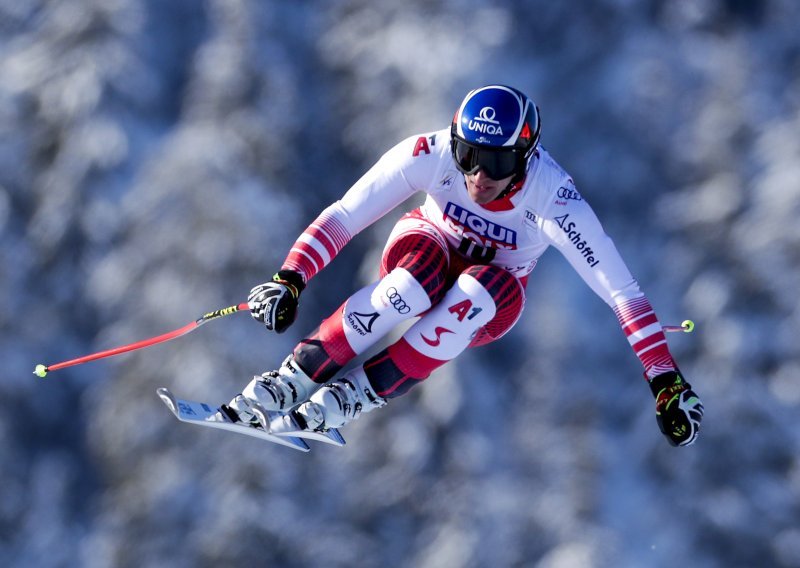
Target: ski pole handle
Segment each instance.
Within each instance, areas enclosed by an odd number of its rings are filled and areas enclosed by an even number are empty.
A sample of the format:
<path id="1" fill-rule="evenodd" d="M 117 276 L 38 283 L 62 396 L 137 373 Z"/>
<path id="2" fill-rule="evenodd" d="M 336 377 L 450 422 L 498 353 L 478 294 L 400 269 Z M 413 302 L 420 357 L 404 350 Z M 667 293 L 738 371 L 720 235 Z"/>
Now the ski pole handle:
<path id="1" fill-rule="evenodd" d="M 180 328 L 167 333 L 137 342 L 91 354 L 78 358 L 50 365 L 37 365 L 33 373 L 40 377 L 45 377 L 49 372 L 132 351 L 148 347 L 180 337 L 195 330 L 205 323 L 235 313 L 249 309 L 248 303 L 240 303 L 240 304 L 217 310 L 206 314 L 194 321 Z"/>
<path id="2" fill-rule="evenodd" d="M 694 329 L 695 325 L 692 320 L 684 320 L 680 326 L 668 325 L 662 327 L 663 332 L 678 332 L 691 333 Z"/>

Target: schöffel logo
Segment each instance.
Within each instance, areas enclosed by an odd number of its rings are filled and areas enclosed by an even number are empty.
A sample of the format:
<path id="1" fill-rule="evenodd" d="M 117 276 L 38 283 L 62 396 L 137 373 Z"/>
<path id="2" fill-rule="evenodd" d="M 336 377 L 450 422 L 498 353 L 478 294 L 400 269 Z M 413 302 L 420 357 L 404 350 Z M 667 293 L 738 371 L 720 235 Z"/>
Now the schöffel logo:
<path id="1" fill-rule="evenodd" d="M 375 321 L 380 316 L 377 312 L 366 314 L 356 312 L 347 313 L 347 320 L 350 325 L 359 335 L 364 336 L 368 333 L 372 333 L 372 327 Z"/>
<path id="2" fill-rule="evenodd" d="M 517 248 L 517 233 L 513 230 L 488 220 L 452 202 L 448 202 L 445 208 L 443 219 L 456 233 L 473 241 L 486 248 L 491 248 L 513 250 Z"/>
<path id="3" fill-rule="evenodd" d="M 596 267 L 600 261 L 594 257 L 595 253 L 588 245 L 588 242 L 583 238 L 580 232 L 576 230 L 576 223 L 568 220 L 569 214 L 553 218 L 562 229 L 567 236 L 569 240 L 586 260 L 591 267 Z"/>
<path id="4" fill-rule="evenodd" d="M 503 135 L 503 131 L 499 121 L 495 120 L 496 112 L 494 108 L 486 106 L 482 108 L 479 112 L 478 116 L 468 122 L 468 128 L 473 131 L 493 135 Z"/>

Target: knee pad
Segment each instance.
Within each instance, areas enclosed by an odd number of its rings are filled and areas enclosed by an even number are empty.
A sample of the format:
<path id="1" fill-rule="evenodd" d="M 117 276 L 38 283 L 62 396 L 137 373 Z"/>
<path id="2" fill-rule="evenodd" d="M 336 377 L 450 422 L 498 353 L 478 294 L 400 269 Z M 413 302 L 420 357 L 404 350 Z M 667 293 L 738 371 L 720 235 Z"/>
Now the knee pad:
<path id="1" fill-rule="evenodd" d="M 525 292 L 523 284 L 509 272 L 499 267 L 475 265 L 467 269 L 465 273 L 475 277 L 487 290 L 493 297 L 497 310 L 494 318 L 479 331 L 469 346 L 474 347 L 487 344 L 505 335 L 517 322 L 522 312 L 525 302 Z"/>
<path id="2" fill-rule="evenodd" d="M 348 299 L 342 310 L 343 328 L 346 339 L 356 354 L 362 353 L 385 335 L 398 324 L 425 311 L 432 305 L 425 288 L 404 268 L 396 268 L 378 282 L 360 290 Z"/>
<path id="3" fill-rule="evenodd" d="M 441 361 L 453 359 L 467 347 L 480 328 L 487 324 L 496 315 L 496 307 L 492 296 L 482 283 L 470 274 L 462 273 L 454 285 L 446 294 L 443 300 L 410 328 L 403 336 L 410 346 L 426 357 Z"/>

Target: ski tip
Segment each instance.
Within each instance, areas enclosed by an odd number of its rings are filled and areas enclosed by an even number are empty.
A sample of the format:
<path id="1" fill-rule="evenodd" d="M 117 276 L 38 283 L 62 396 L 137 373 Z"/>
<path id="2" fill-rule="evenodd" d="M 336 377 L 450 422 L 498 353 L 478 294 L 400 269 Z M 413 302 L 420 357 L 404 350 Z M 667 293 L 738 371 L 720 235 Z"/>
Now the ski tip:
<path id="1" fill-rule="evenodd" d="M 177 402 L 173 394 L 166 387 L 162 387 L 157 389 L 157 394 L 169 409 L 178 417 L 179 413 Z"/>

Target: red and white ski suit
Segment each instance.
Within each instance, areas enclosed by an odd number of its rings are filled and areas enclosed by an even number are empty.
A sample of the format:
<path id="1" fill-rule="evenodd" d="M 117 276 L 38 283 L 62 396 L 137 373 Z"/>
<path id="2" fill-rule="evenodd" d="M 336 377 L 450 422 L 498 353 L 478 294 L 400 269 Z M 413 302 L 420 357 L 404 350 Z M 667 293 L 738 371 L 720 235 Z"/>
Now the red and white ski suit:
<path id="1" fill-rule="evenodd" d="M 482 206 L 468 196 L 464 177 L 451 158 L 449 129 L 409 137 L 388 151 L 342 198 L 326 208 L 295 242 L 282 268 L 298 271 L 307 283 L 338 254 L 354 236 L 418 192 L 426 194 L 424 204 L 404 216 L 395 227 L 384 251 L 380 273 L 382 280 L 356 293 L 295 348 L 295 359 L 315 381 L 326 382 L 354 356 L 365 351 L 401 319 L 421 314 L 421 319 L 400 340 L 364 363 L 370 381 L 381 396 L 397 396 L 428 376 L 433 369 L 456 356 L 466 345 L 481 345 L 497 339 L 511 328 L 524 308 L 524 287 L 539 258 L 549 246 L 556 247 L 592 290 L 613 309 L 648 378 L 675 368 L 662 328 L 652 308 L 588 203 L 580 196 L 571 177 L 540 146 L 533 155 L 526 177 L 507 196 Z M 472 322 L 472 327 L 459 332 L 456 324 Z"/>

